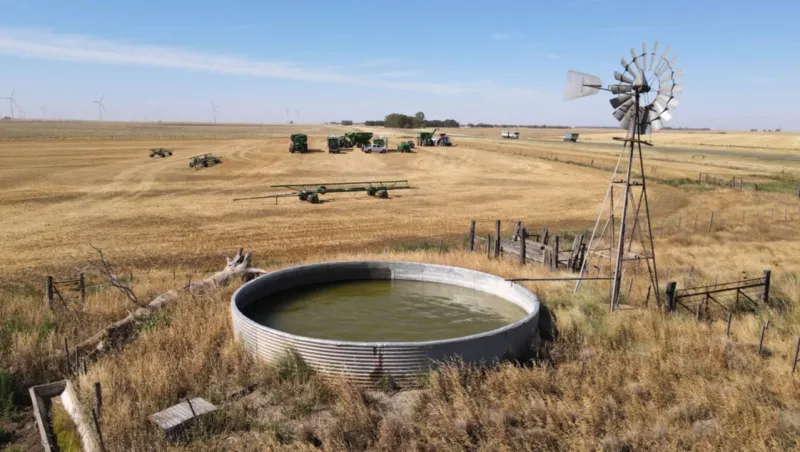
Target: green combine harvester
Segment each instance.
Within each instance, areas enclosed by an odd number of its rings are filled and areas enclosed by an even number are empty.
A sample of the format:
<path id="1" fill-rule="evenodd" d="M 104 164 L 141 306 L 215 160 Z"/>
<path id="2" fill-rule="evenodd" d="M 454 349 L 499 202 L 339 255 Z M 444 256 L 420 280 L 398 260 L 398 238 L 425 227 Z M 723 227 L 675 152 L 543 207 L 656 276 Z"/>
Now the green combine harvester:
<path id="1" fill-rule="evenodd" d="M 414 141 L 410 140 L 408 141 L 399 143 L 397 148 L 397 152 L 402 153 L 410 153 L 415 146 Z"/>
<path id="2" fill-rule="evenodd" d="M 298 152 L 303 153 L 309 152 L 308 151 L 307 135 L 303 134 L 294 134 L 290 136 L 289 152 L 292 153 Z"/>
<path id="3" fill-rule="evenodd" d="M 285 197 L 296 197 L 302 201 L 306 201 L 313 204 L 317 204 L 321 202 L 319 197 L 326 194 L 335 193 L 366 192 L 367 195 L 385 199 L 389 199 L 389 190 L 412 189 L 418 188 L 409 185 L 407 180 L 396 180 L 394 181 L 341 182 L 340 183 L 294 184 L 272 185 L 271 188 L 285 188 L 293 191 L 293 193 L 240 198 L 235 198 L 234 201 L 244 200 L 274 198 L 277 204 L 278 198 Z"/>
<path id="4" fill-rule="evenodd" d="M 190 162 L 189 167 L 197 169 L 214 165 L 222 162 L 221 158 L 210 154 L 199 155 L 190 157 Z"/>
<path id="5" fill-rule="evenodd" d="M 161 148 L 155 148 L 150 150 L 150 156 L 151 158 L 156 157 L 164 158 L 172 155 L 172 151 L 167 149 Z"/>

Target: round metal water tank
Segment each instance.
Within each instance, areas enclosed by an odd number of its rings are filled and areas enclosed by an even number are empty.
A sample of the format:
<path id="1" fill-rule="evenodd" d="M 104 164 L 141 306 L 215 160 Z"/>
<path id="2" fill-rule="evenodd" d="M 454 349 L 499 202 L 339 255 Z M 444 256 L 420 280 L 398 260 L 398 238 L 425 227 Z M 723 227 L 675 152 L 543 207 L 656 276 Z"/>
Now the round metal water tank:
<path id="1" fill-rule="evenodd" d="M 413 385 L 417 377 L 425 374 L 435 365 L 451 358 L 460 358 L 467 363 L 490 362 L 505 358 L 516 359 L 526 357 L 530 352 L 537 328 L 540 305 L 538 298 L 524 287 L 490 274 L 456 267 L 419 263 L 387 261 L 351 261 L 304 265 L 278 270 L 261 276 L 241 286 L 232 296 L 231 307 L 234 337 L 243 344 L 246 351 L 267 362 L 273 362 L 292 351 L 313 369 L 324 374 L 344 375 L 357 382 L 369 384 L 388 379 L 398 386 Z M 243 313 L 254 304 L 269 303 L 271 295 L 308 285 L 371 279 L 407 280 L 456 285 L 498 296 L 522 308 L 527 314 L 524 318 L 501 328 L 474 335 L 443 340 L 419 342 L 357 342 L 320 339 L 291 334 L 261 325 Z"/>

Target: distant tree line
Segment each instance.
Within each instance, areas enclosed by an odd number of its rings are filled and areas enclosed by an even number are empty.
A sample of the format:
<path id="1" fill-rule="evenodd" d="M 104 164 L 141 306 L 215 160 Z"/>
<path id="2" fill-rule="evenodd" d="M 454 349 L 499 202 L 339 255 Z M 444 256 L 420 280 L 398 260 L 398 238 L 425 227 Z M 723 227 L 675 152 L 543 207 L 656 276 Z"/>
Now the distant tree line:
<path id="1" fill-rule="evenodd" d="M 434 127 L 440 127 L 459 128 L 460 124 L 455 119 L 437 120 L 427 120 L 423 112 L 418 112 L 413 116 L 397 113 L 388 114 L 382 121 L 378 120 L 368 121 L 364 122 L 366 126 L 381 126 L 391 128 L 411 128 Z"/>

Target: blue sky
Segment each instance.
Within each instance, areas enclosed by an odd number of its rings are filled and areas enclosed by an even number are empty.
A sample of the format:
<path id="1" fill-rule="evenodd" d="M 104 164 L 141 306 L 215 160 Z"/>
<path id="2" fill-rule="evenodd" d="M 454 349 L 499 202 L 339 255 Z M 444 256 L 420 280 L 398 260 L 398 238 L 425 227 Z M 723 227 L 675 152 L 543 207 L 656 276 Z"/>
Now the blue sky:
<path id="1" fill-rule="evenodd" d="M 468 0 L 381 2 L 339 0 L 335 2 L 282 1 L 278 2 L 161 1 L 143 0 L 135 2 L 0 0 L 0 97 L 13 95 L 28 117 L 96 118 L 95 100 L 105 94 L 106 119 L 121 120 L 209 121 L 212 101 L 219 105 L 219 122 L 286 122 L 286 107 L 291 107 L 290 118 L 297 122 L 379 119 L 388 113 L 424 111 L 429 118 L 453 118 L 463 122 L 592 125 L 616 125 L 606 94 L 565 102 L 563 96 L 566 71 L 571 69 L 595 74 L 611 84 L 621 56 L 630 59 L 630 47 L 641 48 L 642 41 L 668 43 L 686 75 L 681 80 L 686 86 L 671 125 L 733 129 L 776 128 L 800 131 L 800 95 L 794 85 L 800 64 L 800 2 L 780 1 L 767 2 L 677 1 L 670 3 L 595 0 L 486 2 Z M 9 115 L 8 102 L 0 100 L 0 115 Z"/>

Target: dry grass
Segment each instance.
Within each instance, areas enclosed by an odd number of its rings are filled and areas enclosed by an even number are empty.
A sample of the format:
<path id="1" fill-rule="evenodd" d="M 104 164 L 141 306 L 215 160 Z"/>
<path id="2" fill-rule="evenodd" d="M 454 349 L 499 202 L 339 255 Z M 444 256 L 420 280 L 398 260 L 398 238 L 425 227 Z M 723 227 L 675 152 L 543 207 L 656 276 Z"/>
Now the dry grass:
<path id="1" fill-rule="evenodd" d="M 246 357 L 231 340 L 228 300 L 233 287 L 205 297 L 182 296 L 175 305 L 141 326 L 134 342 L 96 362 L 80 380 L 83 398 L 95 380 L 103 383 L 105 432 L 111 450 L 162 450 L 168 447 L 145 418 L 190 394 L 218 402 L 230 391 L 260 381 L 261 389 L 194 431 L 191 441 L 177 450 L 312 450 L 318 440 L 329 450 L 457 450 L 794 449 L 800 432 L 800 390 L 788 372 L 800 321 L 796 307 L 800 294 L 799 232 L 800 204 L 789 195 L 654 184 L 650 190 L 661 281 L 676 280 L 683 286 L 691 269 L 694 282 L 734 279 L 772 267 L 776 307 L 734 319 L 732 340 L 725 340 L 721 323 L 705 325 L 683 316 L 664 317 L 640 306 L 645 288 L 636 284 L 629 304 L 637 308 L 607 316 L 603 286 L 594 286 L 575 299 L 568 285 L 542 283 L 530 286 L 556 314 L 562 335 L 546 360 L 527 366 L 504 365 L 485 370 L 452 366 L 431 375 L 425 389 L 397 394 L 366 391 L 290 368 L 265 368 Z M 121 295 L 103 286 L 90 291 L 85 308 L 47 310 L 42 300 L 43 275 L 69 276 L 94 255 L 88 243 L 101 246 L 122 274 L 135 273 L 134 288 L 143 300 L 217 269 L 240 245 L 253 250 L 259 267 L 275 268 L 297 262 L 368 258 L 397 259 L 450 264 L 508 276 L 537 275 L 541 270 L 460 252 L 412 251 L 421 242 L 458 246 L 470 220 L 521 219 L 531 226 L 576 231 L 591 227 L 610 175 L 604 170 L 564 163 L 565 159 L 602 168 L 616 159 L 618 148 L 588 145 L 564 145 L 547 136 L 512 143 L 475 136 L 458 137 L 459 147 L 418 149 L 416 154 L 288 154 L 286 135 L 301 128 L 284 126 L 236 127 L 183 132 L 184 138 L 157 139 L 160 129 L 109 124 L 62 141 L 43 141 L 42 132 L 14 124 L 19 135 L 35 140 L 0 142 L 0 185 L 3 275 L 0 297 L 0 369 L 12 369 L 18 388 L 59 376 L 58 364 L 37 360 L 38 355 L 62 348 L 65 336 L 73 344 L 132 308 Z M 232 202 L 232 197 L 265 193 L 269 184 L 298 181 L 408 178 L 420 190 L 399 192 L 390 200 L 334 195 L 316 207 L 296 200 Z M 799 173 L 793 163 L 718 157 L 701 158 L 647 149 L 649 162 L 663 179 L 694 178 L 699 171 L 770 179 Z M 211 151 L 223 157 L 224 164 L 197 171 L 189 170 L 186 156 Z M 763 320 L 770 317 L 766 357 L 759 359 L 754 351 Z M 311 147 L 323 148 L 325 134 L 338 129 L 314 126 Z M 170 147 L 177 152 L 169 159 L 148 159 L 150 147 Z M 387 131 L 394 141 L 413 132 Z M 490 233 L 490 223 L 479 223 L 479 234 Z M 219 132 L 217 140 L 198 139 Z M 708 231 L 711 210 L 715 220 Z"/>

